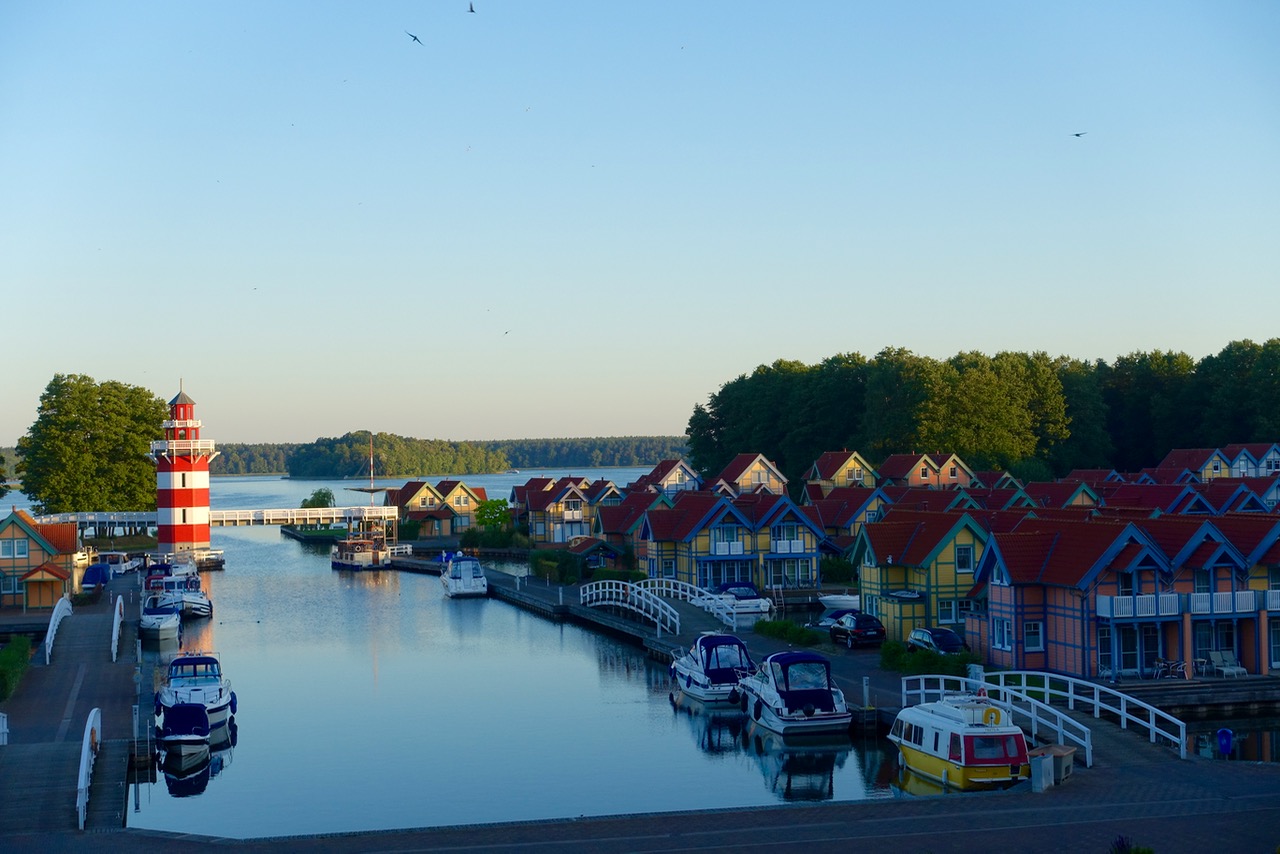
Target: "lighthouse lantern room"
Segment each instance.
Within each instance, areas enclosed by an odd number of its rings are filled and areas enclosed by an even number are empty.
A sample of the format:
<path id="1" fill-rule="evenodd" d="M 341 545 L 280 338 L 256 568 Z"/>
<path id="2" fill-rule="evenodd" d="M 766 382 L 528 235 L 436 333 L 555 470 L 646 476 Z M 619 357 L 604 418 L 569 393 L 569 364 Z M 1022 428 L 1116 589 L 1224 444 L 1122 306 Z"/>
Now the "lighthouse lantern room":
<path id="1" fill-rule="evenodd" d="M 157 529 L 158 549 L 163 559 L 173 560 L 188 557 L 202 569 L 222 568 L 222 553 L 210 549 L 209 463 L 217 455 L 214 440 L 200 438 L 201 421 L 195 419 L 195 402 L 182 390 L 169 402 L 170 418 L 162 424 L 165 439 L 151 443 L 151 457 L 157 468 Z"/>

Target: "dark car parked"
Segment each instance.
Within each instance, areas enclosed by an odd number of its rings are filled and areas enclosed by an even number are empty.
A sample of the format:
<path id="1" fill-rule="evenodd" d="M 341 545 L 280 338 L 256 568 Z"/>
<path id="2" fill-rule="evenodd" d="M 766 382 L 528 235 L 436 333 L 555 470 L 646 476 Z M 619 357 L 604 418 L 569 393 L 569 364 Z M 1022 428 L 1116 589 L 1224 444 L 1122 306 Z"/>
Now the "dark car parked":
<path id="1" fill-rule="evenodd" d="M 943 654 L 955 654 L 967 651 L 967 646 L 958 634 L 951 629 L 936 627 L 914 629 L 909 635 L 907 642 L 908 652 L 922 649 L 929 650 Z"/>
<path id="2" fill-rule="evenodd" d="M 884 641 L 886 636 L 885 628 L 879 619 L 868 614 L 855 612 L 843 615 L 833 623 L 829 630 L 830 637 L 833 643 L 843 643 L 851 650 L 856 644 L 880 643 Z"/>

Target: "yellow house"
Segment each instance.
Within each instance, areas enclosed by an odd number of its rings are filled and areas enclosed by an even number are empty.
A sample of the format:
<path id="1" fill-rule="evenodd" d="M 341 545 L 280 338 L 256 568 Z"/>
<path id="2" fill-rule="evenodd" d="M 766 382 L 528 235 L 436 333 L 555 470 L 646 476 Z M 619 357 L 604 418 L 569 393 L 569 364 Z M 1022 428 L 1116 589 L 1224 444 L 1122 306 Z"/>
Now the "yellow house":
<path id="1" fill-rule="evenodd" d="M 970 594 L 974 587 L 974 573 L 989 535 L 977 522 L 966 513 L 891 510 L 883 520 L 863 526 L 854 551 L 861 556 L 860 583 L 863 610 L 881 618 L 889 639 L 903 641 L 913 628 L 928 626 L 950 627 L 963 636 L 965 616 L 974 608 Z"/>
<path id="2" fill-rule="evenodd" d="M 24 610 L 52 608 L 59 598 L 72 593 L 76 532 L 75 525 L 40 525 L 25 511 L 15 510 L 0 523 L 0 607 L 20 608 Z"/>
<path id="3" fill-rule="evenodd" d="M 787 480 L 775 465 L 760 454 L 745 453 L 737 455 L 716 477 L 708 479 L 709 488 L 726 492 L 734 496 L 755 492 L 763 491 L 778 495 L 786 494 Z"/>
<path id="4" fill-rule="evenodd" d="M 824 453 L 816 460 L 806 476 L 806 497 L 812 501 L 828 496 L 833 490 L 851 487 L 860 487 L 873 488 L 877 486 L 877 471 L 857 452 L 840 451 Z"/>

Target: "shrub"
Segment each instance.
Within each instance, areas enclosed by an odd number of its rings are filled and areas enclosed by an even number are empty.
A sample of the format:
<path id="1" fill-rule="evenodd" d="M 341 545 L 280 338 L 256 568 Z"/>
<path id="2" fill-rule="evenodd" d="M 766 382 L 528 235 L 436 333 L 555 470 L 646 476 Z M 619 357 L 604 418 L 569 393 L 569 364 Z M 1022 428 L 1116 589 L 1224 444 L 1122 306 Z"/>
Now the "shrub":
<path id="1" fill-rule="evenodd" d="M 758 620 L 754 625 L 754 631 L 759 634 L 783 640 L 794 645 L 807 646 L 815 646 L 827 639 L 827 635 L 815 630 L 807 628 L 789 620 Z"/>
<path id="2" fill-rule="evenodd" d="M 592 571 L 591 575 L 592 581 L 603 581 L 610 580 L 623 581 L 634 583 L 641 581 L 647 577 L 646 573 L 641 571 L 622 569 L 597 568 Z"/>
<path id="3" fill-rule="evenodd" d="M 581 573 L 580 561 L 576 556 L 565 550 L 536 550 L 529 553 L 531 574 L 546 581 L 563 584 L 575 584 Z"/>
<path id="4" fill-rule="evenodd" d="M 857 569 L 853 563 L 842 558 L 831 556 L 821 558 L 820 565 L 820 575 L 824 584 L 845 585 L 854 585 L 857 581 Z"/>
<path id="5" fill-rule="evenodd" d="M 908 651 L 904 643 L 896 641 L 887 641 L 882 644 L 880 664 L 882 669 L 896 671 L 906 675 L 938 674 L 964 677 L 968 675 L 968 664 L 981 662 L 980 656 L 969 652 L 945 655 L 929 650 Z"/>
<path id="6" fill-rule="evenodd" d="M 30 661 L 31 653 L 31 639 L 24 635 L 14 635 L 0 653 L 0 701 L 7 699 L 16 689 Z"/>

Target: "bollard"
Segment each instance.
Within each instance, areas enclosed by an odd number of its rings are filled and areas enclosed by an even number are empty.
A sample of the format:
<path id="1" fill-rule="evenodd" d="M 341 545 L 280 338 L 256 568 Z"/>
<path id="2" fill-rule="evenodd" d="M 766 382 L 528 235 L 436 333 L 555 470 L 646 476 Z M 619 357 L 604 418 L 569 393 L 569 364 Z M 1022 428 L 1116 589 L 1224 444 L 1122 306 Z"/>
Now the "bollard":
<path id="1" fill-rule="evenodd" d="M 871 705 L 869 695 L 869 677 L 865 676 L 862 678 L 863 700 L 863 708 L 869 708 Z"/>

